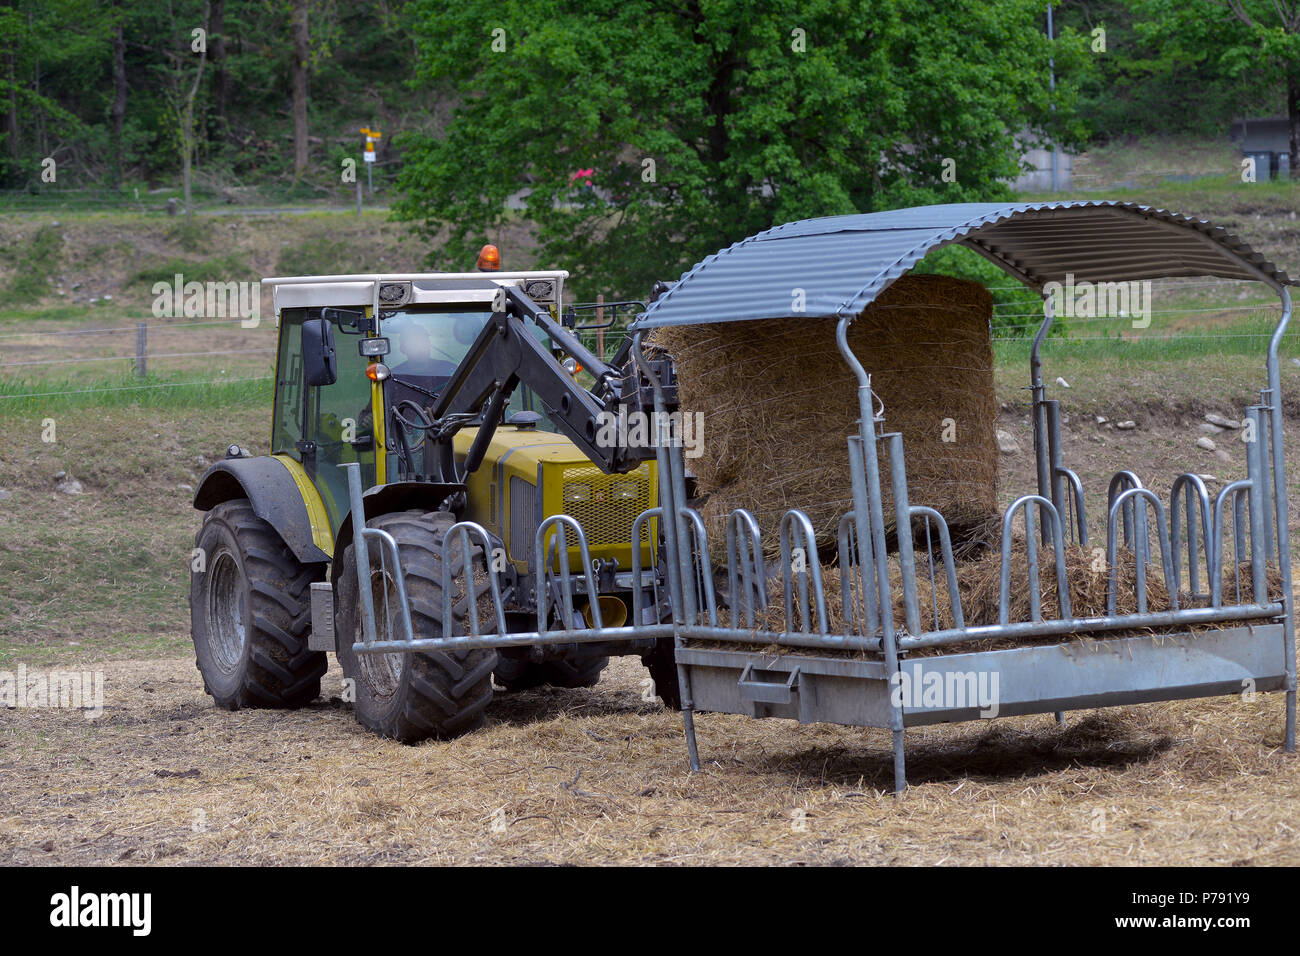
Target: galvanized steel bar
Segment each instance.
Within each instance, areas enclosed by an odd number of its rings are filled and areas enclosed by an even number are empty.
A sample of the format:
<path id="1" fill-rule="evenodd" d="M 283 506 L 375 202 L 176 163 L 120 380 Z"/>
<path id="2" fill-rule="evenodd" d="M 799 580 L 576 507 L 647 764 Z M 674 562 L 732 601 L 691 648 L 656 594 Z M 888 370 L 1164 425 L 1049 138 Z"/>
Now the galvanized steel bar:
<path id="1" fill-rule="evenodd" d="M 848 442 L 851 488 L 854 502 L 853 517 L 860 571 L 859 578 L 862 584 L 862 596 L 866 617 L 866 634 L 873 637 L 880 627 L 880 619 L 875 554 L 873 547 L 870 510 L 867 506 L 869 495 L 865 469 L 864 439 L 859 435 L 849 437 Z"/>
<path id="2" fill-rule="evenodd" d="M 642 330 L 633 335 L 630 351 L 637 367 L 651 385 L 658 428 L 656 436 L 656 458 L 660 487 L 660 504 L 664 518 L 672 516 L 673 520 L 662 521 L 666 555 L 665 560 L 673 622 L 671 631 L 675 650 L 682 645 L 681 628 L 685 623 L 683 609 L 687 602 L 685 582 L 682 573 L 684 559 L 681 553 L 683 543 L 680 523 L 676 516 L 687 503 L 684 491 L 684 480 L 680 485 L 675 479 L 674 467 L 678 459 L 665 437 L 671 437 L 663 385 L 651 364 L 645 359 L 642 349 Z M 687 743 L 689 765 L 693 771 L 699 772 L 700 766 L 694 722 L 694 708 L 689 671 L 679 662 L 677 668 L 684 729 Z"/>
<path id="3" fill-rule="evenodd" d="M 1049 620 L 1001 625 L 979 625 L 960 630 L 951 629 L 914 638 L 905 636 L 899 644 L 906 651 L 928 647 L 946 646 L 975 641 L 1082 634 L 1119 630 L 1191 626 L 1189 625 L 1278 618 L 1284 613 L 1282 602 L 1275 602 L 1264 605 L 1245 605 L 1216 608 L 1186 608 L 1175 611 L 1151 612 L 1098 617 Z"/>
<path id="4" fill-rule="evenodd" d="M 376 653 L 448 651 L 453 652 L 476 649 L 527 647 L 540 644 L 589 644 L 671 637 L 674 631 L 671 622 L 648 626 L 593 629 L 585 628 L 566 633 L 554 630 L 498 634 L 462 635 L 453 637 L 423 638 L 407 641 L 378 641 L 371 645 L 359 643 L 353 646 L 356 653 Z"/>
<path id="5" fill-rule="evenodd" d="M 589 550 L 585 534 L 577 520 L 562 513 L 549 516 L 541 522 L 535 533 L 535 542 L 538 633 L 548 632 L 550 577 L 550 560 L 553 553 L 557 561 L 560 584 L 563 629 L 567 632 L 576 630 L 575 623 L 567 531 L 572 530 L 576 536 L 594 629 L 599 630 L 603 626 L 599 609 L 598 592 L 593 575 Z M 555 528 L 555 536 L 549 539 L 546 533 Z"/>
<path id="6" fill-rule="evenodd" d="M 1164 508 L 1159 498 L 1153 491 L 1143 488 L 1129 488 L 1114 499 L 1110 507 L 1108 517 L 1108 541 L 1107 556 L 1109 567 L 1107 602 L 1108 613 L 1115 614 L 1118 588 L 1118 576 L 1117 543 L 1119 514 L 1127 502 L 1133 501 L 1135 524 L 1142 534 L 1146 534 L 1146 506 L 1138 504 L 1137 499 L 1148 501 L 1155 510 L 1161 554 L 1162 570 L 1166 581 L 1174 581 L 1169 533 L 1165 518 Z M 1146 563 L 1145 550 L 1140 546 L 1134 548 L 1136 571 L 1137 608 L 1139 613 L 1147 613 Z M 1178 596 L 1175 588 L 1170 593 L 1171 610 L 1178 611 Z"/>
<path id="7" fill-rule="evenodd" d="M 695 545 L 691 552 L 695 560 L 692 578 L 692 588 L 699 586 L 701 590 L 710 626 L 718 627 L 716 599 L 712 575 L 712 567 L 706 532 L 702 519 L 698 512 L 688 508 L 682 508 L 682 512 L 693 532 Z"/>
<path id="8" fill-rule="evenodd" d="M 1010 505 L 1004 513 L 1002 524 L 1000 592 L 999 597 L 999 622 L 1004 628 L 1010 624 L 1010 568 L 1013 520 L 1017 510 L 1024 510 L 1025 516 L 1027 547 L 1033 554 L 1029 565 L 1034 597 L 1031 613 L 1036 623 L 1041 621 L 1041 607 L 1037 607 L 1038 581 L 1038 569 L 1033 532 L 1033 522 L 1029 506 L 1035 503 L 1049 519 L 1042 524 L 1051 526 L 1058 585 L 1058 595 L 1061 617 L 1068 618 L 1071 613 L 1067 571 L 1065 563 L 1063 537 L 1060 516 L 1048 498 L 1033 494 L 1020 497 Z"/>
<path id="9" fill-rule="evenodd" d="M 1037 478 L 1037 493 L 1041 497 L 1050 499 L 1052 478 L 1047 433 L 1047 422 L 1045 406 L 1045 389 L 1042 379 L 1041 348 L 1053 324 L 1055 304 L 1050 296 L 1044 296 L 1044 318 L 1032 341 L 1030 360 L 1033 437 Z M 1044 522 L 1042 544 L 1049 544 L 1049 530 Z"/>
<path id="10" fill-rule="evenodd" d="M 1088 547 L 1088 534 L 1084 494 L 1082 482 L 1079 476 L 1069 468 L 1061 467 L 1055 473 L 1066 481 L 1066 490 L 1070 496 L 1067 500 L 1072 502 L 1077 530 L 1077 540 L 1081 547 Z"/>
<path id="11" fill-rule="evenodd" d="M 795 631 L 782 632 L 739 628 L 713 628 L 702 625 L 682 626 L 681 634 L 688 638 L 726 643 L 753 644 L 774 644 L 785 647 L 839 652 L 868 653 L 881 653 L 881 639 L 852 634 L 838 634 Z"/>
<path id="12" fill-rule="evenodd" d="M 792 508 L 782 517 L 779 527 L 786 628 L 794 631 L 795 587 L 798 588 L 798 608 L 802 632 L 810 632 L 812 611 L 809 594 L 809 578 L 811 577 L 819 633 L 828 633 L 824 590 L 822 584 L 820 563 L 813 526 L 805 513 Z M 793 547 L 800 547 L 802 554 L 801 569 L 794 566 Z M 799 545 L 794 543 L 793 529 L 798 529 Z"/>
<path id="13" fill-rule="evenodd" d="M 902 438 L 901 433 L 891 433 L 881 437 L 887 444 L 888 449 L 892 491 L 896 515 L 896 530 L 902 579 L 906 628 L 909 633 L 921 633 L 915 577 L 916 571 L 911 521 Z"/>
<path id="14" fill-rule="evenodd" d="M 925 517 L 928 523 L 932 520 L 937 527 L 940 539 L 941 556 L 944 564 L 947 585 L 950 596 L 950 607 L 954 620 L 955 629 L 964 628 L 964 618 L 949 529 L 941 513 L 929 506 L 914 506 L 910 507 L 913 515 Z"/>
<path id="15" fill-rule="evenodd" d="M 1055 508 L 1063 517 L 1066 512 L 1065 490 L 1063 484 L 1063 466 L 1060 429 L 1060 417 L 1059 400 L 1046 400 L 1044 404 L 1047 426 L 1047 442 L 1049 462 L 1050 497 Z"/>
<path id="16" fill-rule="evenodd" d="M 360 473 L 360 464 L 355 462 L 341 465 L 346 471 L 349 486 L 350 512 L 353 524 L 354 558 L 358 580 L 358 589 L 364 641 L 369 646 L 377 641 L 375 614 L 370 576 L 369 556 L 364 534 L 366 527 Z"/>
<path id="17" fill-rule="evenodd" d="M 742 615 L 746 626 L 756 626 L 758 612 L 767 602 L 765 569 L 762 557 L 761 534 L 757 521 L 750 512 L 742 508 L 736 508 L 729 515 L 725 526 L 729 600 L 731 605 L 731 627 L 740 626 Z M 744 600 L 738 599 L 743 590 Z"/>
<path id="18" fill-rule="evenodd" d="M 1123 470 L 1115 473 L 1109 484 L 1107 495 L 1107 509 L 1108 513 L 1118 494 L 1132 488 L 1142 488 L 1143 484 L 1138 476 L 1130 470 Z M 1138 539 L 1138 530 L 1136 524 L 1136 505 L 1130 501 L 1123 514 L 1123 522 L 1124 542 L 1127 547 L 1136 547 L 1135 543 Z"/>
<path id="19" fill-rule="evenodd" d="M 492 547 L 489 535 L 483 526 L 471 521 L 460 521 L 449 528 L 444 536 L 442 544 L 443 557 L 442 566 L 443 620 L 442 624 L 444 635 L 454 635 L 454 617 L 452 613 L 452 598 L 454 578 L 449 559 L 454 542 L 459 541 L 462 549 L 462 566 L 465 583 L 465 598 L 468 604 L 467 613 L 471 635 L 478 636 L 480 632 L 477 601 L 475 590 L 472 546 L 475 538 L 482 554 L 498 633 L 506 633 L 507 629 L 499 583 L 492 565 Z"/>
<path id="20" fill-rule="evenodd" d="M 1263 479 L 1260 483 L 1260 497 L 1262 508 L 1263 539 L 1265 560 L 1271 563 L 1274 559 L 1274 541 L 1275 529 L 1273 515 L 1273 494 L 1269 478 L 1271 470 L 1270 445 L 1270 407 L 1262 401 L 1258 406 L 1256 439 L 1259 446 L 1259 458 L 1260 472 Z M 1267 388 L 1261 393 L 1267 393 Z"/>
<path id="21" fill-rule="evenodd" d="M 631 601 L 634 627 L 640 625 L 643 614 L 643 604 L 642 583 L 643 575 L 641 549 L 639 545 L 640 537 L 647 522 L 654 518 L 662 519 L 663 507 L 656 507 L 642 512 L 634 519 L 631 532 L 631 540 L 633 544 L 631 556 L 631 566 L 633 585 Z"/>
<path id="22" fill-rule="evenodd" d="M 1264 501 L 1265 467 L 1259 428 L 1260 412 L 1259 407 L 1251 407 L 1246 410 L 1247 418 L 1254 440 L 1247 443 L 1247 450 L 1250 510 L 1250 551 L 1252 594 L 1255 602 L 1265 601 L 1266 573 L 1263 540 L 1265 533 L 1265 505 Z"/>
<path id="23" fill-rule="evenodd" d="M 1210 558 L 1211 542 L 1211 509 L 1207 487 L 1199 475 L 1192 473 L 1184 473 L 1176 478 L 1171 489 L 1169 521 L 1171 544 L 1174 559 L 1173 570 L 1173 587 L 1176 593 L 1181 587 L 1181 523 L 1179 519 L 1179 492 L 1183 492 L 1184 506 L 1184 517 L 1187 529 L 1187 546 L 1189 573 L 1188 580 L 1189 593 L 1195 597 L 1207 596 L 1199 587 L 1199 548 L 1197 524 L 1193 516 L 1193 503 L 1197 503 L 1201 528 L 1201 533 L 1205 546 L 1207 574 L 1213 575 L 1213 562 Z"/>
<path id="24" fill-rule="evenodd" d="M 1213 507 L 1212 526 L 1214 568 L 1210 572 L 1211 606 L 1218 607 L 1222 602 L 1222 576 L 1224 564 L 1223 550 L 1224 544 L 1224 523 L 1223 512 L 1225 503 L 1230 497 L 1236 505 L 1240 503 L 1242 494 L 1248 491 L 1250 484 L 1248 480 L 1239 480 L 1223 487 L 1216 496 Z M 1242 536 L 1241 517 L 1234 517 L 1234 542 L 1236 549 L 1240 549 Z"/>
<path id="25" fill-rule="evenodd" d="M 866 477 L 865 498 L 855 489 L 854 509 L 866 515 L 866 520 L 859 520 L 859 529 L 869 528 L 871 539 L 870 551 L 875 561 L 879 613 L 882 633 L 881 643 L 887 669 L 892 674 L 898 669 L 898 648 L 893 619 L 875 428 L 875 417 L 870 377 L 850 347 L 847 334 L 853 315 L 845 315 L 838 320 L 836 330 L 837 346 L 857 380 L 859 412 L 858 425 Z M 890 725 L 893 754 L 895 792 L 902 792 L 906 787 L 903 716 L 900 703 L 891 696 Z M 859 549 L 865 554 L 868 549 L 864 546 Z"/>
<path id="26" fill-rule="evenodd" d="M 1282 314 L 1270 340 L 1267 361 L 1267 374 L 1271 400 L 1270 409 L 1273 494 L 1278 532 L 1277 557 L 1283 588 L 1283 597 L 1287 610 L 1284 620 L 1284 638 L 1287 674 L 1285 747 L 1289 753 L 1295 750 L 1297 689 L 1294 613 L 1290 553 L 1290 537 L 1283 437 L 1282 396 L 1278 352 L 1292 314 L 1292 303 L 1289 289 L 1281 284 L 1279 291 L 1283 308 Z"/>

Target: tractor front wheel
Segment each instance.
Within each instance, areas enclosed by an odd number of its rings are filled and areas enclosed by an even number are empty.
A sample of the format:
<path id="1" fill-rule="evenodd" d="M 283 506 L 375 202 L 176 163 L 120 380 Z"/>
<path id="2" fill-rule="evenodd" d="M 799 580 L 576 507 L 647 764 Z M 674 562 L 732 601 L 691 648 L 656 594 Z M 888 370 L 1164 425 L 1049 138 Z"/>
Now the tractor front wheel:
<path id="1" fill-rule="evenodd" d="M 338 584 L 335 618 L 339 660 L 345 676 L 355 681 L 355 716 L 362 725 L 382 735 L 407 743 L 461 735 L 480 726 L 493 695 L 491 676 L 499 655 L 493 650 L 442 651 L 415 653 L 356 654 L 352 644 L 364 641 L 354 543 L 344 551 Z M 466 581 L 459 547 L 444 555 L 441 541 L 456 519 L 448 513 L 409 511 L 380 516 L 369 521 L 367 525 L 387 531 L 397 543 L 414 636 L 418 639 L 441 636 L 444 628 L 442 578 L 444 560 L 453 562 L 453 580 Z M 396 622 L 397 592 L 391 569 L 382 570 L 378 541 L 370 541 L 368 550 L 377 637 L 380 642 L 398 638 L 388 633 L 385 599 Z M 458 633 L 464 633 L 470 598 L 462 594 L 451 606 Z M 475 599 L 484 585 L 476 584 L 470 588 Z"/>
<path id="2" fill-rule="evenodd" d="M 323 565 L 301 565 L 271 525 L 257 517 L 246 498 L 219 503 L 207 513 L 195 540 L 203 561 L 192 565 L 190 597 L 192 632 L 197 664 L 207 691 L 219 706 L 232 710 L 247 707 L 295 708 L 308 703 L 319 695 L 320 681 L 328 666 L 325 654 L 307 649 L 310 626 L 310 582 L 323 579 Z"/>

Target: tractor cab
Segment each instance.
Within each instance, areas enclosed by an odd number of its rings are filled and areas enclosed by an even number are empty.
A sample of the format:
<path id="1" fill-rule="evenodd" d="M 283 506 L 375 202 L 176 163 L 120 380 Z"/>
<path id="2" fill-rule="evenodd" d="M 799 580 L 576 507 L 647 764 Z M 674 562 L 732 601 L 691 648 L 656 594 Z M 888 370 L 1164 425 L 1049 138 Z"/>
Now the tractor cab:
<path id="1" fill-rule="evenodd" d="M 295 459 L 319 494 L 332 535 L 337 535 L 349 509 L 345 463 L 358 462 L 366 489 L 392 482 L 418 480 L 429 473 L 424 461 L 425 411 L 453 376 L 490 317 L 495 291 L 506 283 L 520 286 L 528 281 L 531 294 L 556 298 L 562 288 L 564 273 L 532 273 L 520 275 L 450 277 L 439 283 L 394 282 L 382 286 L 388 301 L 377 308 L 353 282 L 324 277 L 316 281 L 273 280 L 278 331 L 275 396 L 272 425 L 272 454 Z M 333 352 L 332 379 L 328 384 L 311 384 L 304 360 L 304 340 L 319 355 L 322 343 Z M 520 411 L 537 412 L 539 429 L 553 429 L 533 390 L 522 384 L 508 397 L 505 420 Z M 549 345 L 547 337 L 532 321 L 526 323 L 539 342 Z"/>

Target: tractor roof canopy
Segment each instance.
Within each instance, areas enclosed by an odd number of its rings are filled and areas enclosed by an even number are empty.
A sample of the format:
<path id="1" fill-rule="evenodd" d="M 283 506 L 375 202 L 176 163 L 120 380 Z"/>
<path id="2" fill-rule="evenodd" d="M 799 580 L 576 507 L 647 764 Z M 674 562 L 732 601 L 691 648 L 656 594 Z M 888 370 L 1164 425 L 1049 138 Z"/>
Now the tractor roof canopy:
<path id="1" fill-rule="evenodd" d="M 568 271 L 530 271 L 526 272 L 488 272 L 397 274 L 360 274 L 266 278 L 262 284 L 272 286 L 276 314 L 283 308 L 368 306 L 392 309 L 423 305 L 451 304 L 471 302 L 491 302 L 498 286 L 519 286 L 533 301 L 543 305 L 560 302 Z"/>
<path id="2" fill-rule="evenodd" d="M 1054 281 L 1112 282 L 1173 277 L 1210 276 L 1266 282 L 1280 292 L 1292 280 L 1239 239 L 1210 223 L 1151 207 L 1116 201 L 1074 201 L 1047 203 L 976 203 L 933 205 L 867 214 L 820 218 L 787 223 L 749 237 L 699 262 L 640 316 L 632 329 L 773 318 L 839 318 L 860 313 L 886 288 L 933 250 L 952 243 L 970 248 L 1037 290 Z"/>

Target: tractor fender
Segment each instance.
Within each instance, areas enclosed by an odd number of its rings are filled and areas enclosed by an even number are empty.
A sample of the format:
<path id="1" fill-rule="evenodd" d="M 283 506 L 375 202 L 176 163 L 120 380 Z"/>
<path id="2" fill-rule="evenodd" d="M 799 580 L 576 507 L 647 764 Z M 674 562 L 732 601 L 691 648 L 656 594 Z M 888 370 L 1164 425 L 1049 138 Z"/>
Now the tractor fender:
<path id="1" fill-rule="evenodd" d="M 333 550 L 333 542 L 326 511 L 317 492 L 299 463 L 284 456 L 260 456 L 248 458 L 224 459 L 213 464 L 202 477 L 195 492 L 193 506 L 200 511 L 207 511 L 223 501 L 239 498 L 248 498 L 257 516 L 272 526 L 299 561 L 305 564 L 330 562 Z"/>
<path id="2" fill-rule="evenodd" d="M 362 500 L 366 521 L 390 512 L 414 509 L 436 510 L 449 496 L 466 491 L 464 483 L 440 483 L 407 481 L 374 486 L 363 493 Z M 352 540 L 352 515 L 350 511 L 343 520 L 335 540 L 333 553 L 341 559 L 344 551 Z M 331 571 L 331 581 L 336 584 L 343 561 L 335 561 Z"/>

